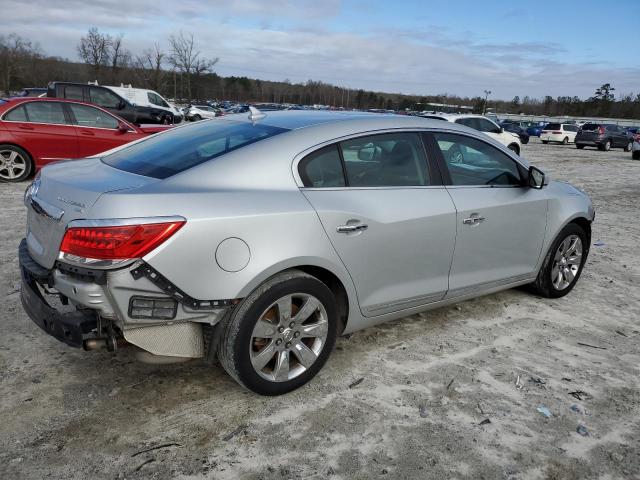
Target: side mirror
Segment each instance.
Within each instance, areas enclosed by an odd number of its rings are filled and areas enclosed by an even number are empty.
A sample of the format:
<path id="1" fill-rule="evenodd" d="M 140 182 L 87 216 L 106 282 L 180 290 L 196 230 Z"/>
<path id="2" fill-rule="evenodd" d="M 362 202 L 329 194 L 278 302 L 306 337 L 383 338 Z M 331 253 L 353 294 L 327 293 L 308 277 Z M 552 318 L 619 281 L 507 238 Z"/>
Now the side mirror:
<path id="1" fill-rule="evenodd" d="M 528 173 L 528 184 L 530 188 L 538 189 L 542 189 L 545 184 L 545 173 L 541 170 L 534 166 L 530 166 Z"/>
<path id="2" fill-rule="evenodd" d="M 118 131 L 123 134 L 128 132 L 129 131 L 129 127 L 123 122 L 119 122 L 117 128 Z"/>

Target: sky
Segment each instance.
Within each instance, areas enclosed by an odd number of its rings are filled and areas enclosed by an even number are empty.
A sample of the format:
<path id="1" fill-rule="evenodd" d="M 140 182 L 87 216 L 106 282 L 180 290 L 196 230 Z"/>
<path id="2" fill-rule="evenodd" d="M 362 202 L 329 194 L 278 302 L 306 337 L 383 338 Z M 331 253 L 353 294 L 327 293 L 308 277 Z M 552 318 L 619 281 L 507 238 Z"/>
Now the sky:
<path id="1" fill-rule="evenodd" d="M 640 93 L 640 65 L 638 61 L 640 0 L 565 0 L 561 1 L 435 0 L 132 0 L 29 0 L 0 0 L 0 33 L 16 33 L 38 43 L 47 54 L 78 60 L 76 48 L 80 38 L 91 26 L 111 35 L 123 34 L 125 47 L 135 55 L 156 43 L 168 50 L 168 36 L 179 33 L 193 34 L 198 49 L 206 58 L 221 58 L 214 69 L 220 75 L 303 82 L 312 79 L 347 87 L 406 94 L 480 96 L 489 89 L 493 98 L 509 100 L 514 97 L 575 96 L 588 99 L 602 83 L 612 83 L 616 94 Z"/>

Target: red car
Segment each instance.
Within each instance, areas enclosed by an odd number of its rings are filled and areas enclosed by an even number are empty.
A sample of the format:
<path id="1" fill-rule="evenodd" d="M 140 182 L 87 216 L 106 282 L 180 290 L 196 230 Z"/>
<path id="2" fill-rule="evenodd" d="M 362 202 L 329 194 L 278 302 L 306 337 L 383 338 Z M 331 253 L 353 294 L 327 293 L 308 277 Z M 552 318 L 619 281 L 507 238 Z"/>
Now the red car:
<path id="1" fill-rule="evenodd" d="M 167 129 L 173 126 L 155 125 L 135 126 L 99 107 L 81 102 L 51 98 L 17 98 L 0 101 L 0 181 L 11 182 L 21 181 L 47 164 L 59 160 L 85 158 Z"/>

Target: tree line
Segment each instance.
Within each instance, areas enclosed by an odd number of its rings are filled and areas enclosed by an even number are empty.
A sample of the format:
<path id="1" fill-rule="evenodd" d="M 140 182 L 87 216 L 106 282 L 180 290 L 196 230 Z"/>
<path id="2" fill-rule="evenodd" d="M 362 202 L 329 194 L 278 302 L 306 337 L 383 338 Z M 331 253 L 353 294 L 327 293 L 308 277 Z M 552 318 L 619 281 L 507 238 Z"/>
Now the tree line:
<path id="1" fill-rule="evenodd" d="M 78 61 L 49 56 L 37 44 L 17 34 L 0 35 L 0 89 L 6 94 L 27 87 L 44 87 L 51 81 L 97 82 L 108 85 L 130 84 L 136 87 L 152 89 L 179 102 L 211 100 L 229 100 L 241 102 L 264 102 L 312 105 L 317 104 L 346 109 L 437 110 L 432 104 L 448 104 L 451 111 L 461 106 L 471 106 L 476 114 L 485 110 L 485 97 L 463 97 L 446 93 L 418 96 L 348 88 L 314 80 L 297 83 L 289 81 L 271 81 L 238 76 L 221 77 L 213 69 L 220 59 L 207 56 L 196 48 L 193 34 L 176 33 L 169 36 L 167 50 L 157 44 L 137 55 L 128 49 L 123 35 L 108 35 L 92 27 L 79 41 L 77 47 Z M 516 96 L 511 101 L 489 99 L 486 108 L 500 113 L 522 113 L 528 115 L 634 118 L 640 118 L 640 94 L 614 95 L 615 88 L 607 83 L 597 88 L 592 96 L 586 99 L 567 96 L 537 98 Z"/>

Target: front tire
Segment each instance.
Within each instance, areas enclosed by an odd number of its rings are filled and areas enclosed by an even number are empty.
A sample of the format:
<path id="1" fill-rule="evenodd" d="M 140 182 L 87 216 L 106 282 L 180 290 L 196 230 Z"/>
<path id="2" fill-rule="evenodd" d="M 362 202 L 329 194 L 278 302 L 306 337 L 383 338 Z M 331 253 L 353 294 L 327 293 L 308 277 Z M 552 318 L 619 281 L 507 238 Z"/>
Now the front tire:
<path id="1" fill-rule="evenodd" d="M 589 251 L 589 238 L 584 229 L 575 223 L 571 223 L 564 227 L 552 244 L 546 256 L 536 279 L 531 288 L 536 294 L 548 298 L 557 298 L 567 295 L 574 287 L 580 276 Z"/>
<path id="2" fill-rule="evenodd" d="M 26 151 L 19 147 L 14 145 L 0 145 L 0 181 L 12 183 L 25 180 L 31 173 L 34 166 L 32 158 Z"/>
<path id="3" fill-rule="evenodd" d="M 634 143 L 630 142 L 624 147 L 624 151 L 626 152 L 630 152 L 632 150 L 633 144 Z"/>
<path id="4" fill-rule="evenodd" d="M 257 288 L 236 307 L 222 325 L 218 354 L 220 362 L 229 375 L 246 388 L 261 395 L 280 395 L 300 387 L 313 378 L 325 363 L 334 345 L 337 334 L 338 316 L 335 297 L 329 288 L 316 278 L 298 270 L 290 270 L 276 275 Z"/>
<path id="5" fill-rule="evenodd" d="M 640 160 L 640 150 L 636 150 L 638 151 L 633 151 L 632 155 L 632 159 L 635 160 Z"/>

